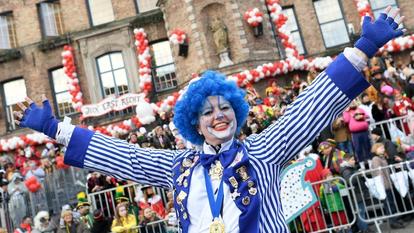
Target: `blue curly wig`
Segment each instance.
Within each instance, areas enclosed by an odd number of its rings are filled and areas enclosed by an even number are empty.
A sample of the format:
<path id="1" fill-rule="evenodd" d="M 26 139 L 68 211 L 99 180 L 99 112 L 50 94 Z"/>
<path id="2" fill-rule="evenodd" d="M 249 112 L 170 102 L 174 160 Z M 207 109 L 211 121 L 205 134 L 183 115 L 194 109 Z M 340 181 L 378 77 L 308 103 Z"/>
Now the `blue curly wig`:
<path id="1" fill-rule="evenodd" d="M 199 113 L 207 97 L 212 96 L 223 96 L 232 105 L 237 121 L 237 128 L 236 133 L 239 133 L 242 126 L 244 125 L 249 109 L 248 105 L 244 98 L 245 92 L 237 86 L 235 82 L 226 80 L 224 75 L 215 71 L 206 71 L 199 80 L 192 82 L 185 93 L 175 105 L 175 112 L 173 121 L 179 132 L 185 139 L 196 145 L 202 145 L 204 141 L 204 137 L 198 133 L 197 129 L 198 125 Z"/>

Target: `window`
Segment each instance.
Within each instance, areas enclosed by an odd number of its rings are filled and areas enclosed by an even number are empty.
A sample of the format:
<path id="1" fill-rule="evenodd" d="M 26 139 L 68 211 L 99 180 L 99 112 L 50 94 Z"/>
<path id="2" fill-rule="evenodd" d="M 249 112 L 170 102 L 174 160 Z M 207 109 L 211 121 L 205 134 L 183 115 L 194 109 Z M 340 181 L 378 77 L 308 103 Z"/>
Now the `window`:
<path id="1" fill-rule="evenodd" d="M 158 92 L 168 90 L 177 87 L 177 81 L 175 71 L 175 67 L 174 63 L 171 49 L 169 41 L 163 41 L 161 42 L 155 43 L 151 45 L 151 49 L 153 54 L 154 62 L 152 70 L 152 75 L 156 91 Z"/>
<path id="2" fill-rule="evenodd" d="M 13 20 L 13 16 L 11 12 L 9 13 L 5 13 L 0 15 L 0 49 L 9 49 L 17 47 L 16 33 Z"/>
<path id="3" fill-rule="evenodd" d="M 321 30 L 325 45 L 328 48 L 344 44 L 350 41 L 347 30 L 345 22 L 343 18 L 342 10 L 341 9 L 338 0 L 318 0 L 314 1 L 314 5 Z"/>
<path id="4" fill-rule="evenodd" d="M 24 79 L 20 78 L 21 79 L 17 79 L 3 83 L 3 87 L 4 99 L 5 103 L 4 103 L 7 122 L 7 131 L 11 131 L 16 129 L 16 125 L 14 123 L 14 117 L 13 112 L 16 111 L 20 111 L 20 109 L 17 105 L 18 102 L 22 102 L 27 95 Z"/>
<path id="5" fill-rule="evenodd" d="M 296 15 L 293 7 L 291 7 L 283 9 L 283 14 L 285 14 L 288 18 L 286 25 L 287 28 L 290 32 L 293 40 L 296 46 L 299 53 L 300 54 L 304 54 L 305 52 L 305 50 L 303 44 L 301 33 L 300 33 L 296 18 Z"/>
<path id="6" fill-rule="evenodd" d="M 103 96 L 106 97 L 110 95 L 114 95 L 119 96 L 129 92 L 127 76 L 121 51 L 119 52 L 111 52 L 113 53 L 106 54 L 98 58 L 97 57 L 97 61 L 99 76 L 103 90 Z"/>
<path id="7" fill-rule="evenodd" d="M 55 101 L 57 108 L 57 112 L 59 117 L 63 117 L 67 115 L 69 115 L 76 112 L 72 105 L 72 97 L 69 92 L 67 81 L 68 81 L 68 77 L 66 75 L 63 70 L 63 68 L 59 68 L 50 71 L 50 76 L 52 80 L 51 80 L 53 85 L 52 85 L 55 96 Z"/>
<path id="8" fill-rule="evenodd" d="M 398 7 L 397 6 L 396 0 L 370 0 L 371 8 L 373 12 L 375 18 L 377 18 L 380 14 L 382 12 L 386 9 L 387 6 L 392 6 L 394 10 Z"/>
<path id="9" fill-rule="evenodd" d="M 156 8 L 157 8 L 156 4 L 158 0 L 136 0 L 136 4 L 138 13 L 140 13 L 152 10 Z"/>
<path id="10" fill-rule="evenodd" d="M 114 21 L 114 14 L 111 0 L 88 0 L 88 4 L 89 12 L 91 23 L 94 26 Z"/>
<path id="11" fill-rule="evenodd" d="M 46 2 L 43 2 L 39 4 L 39 11 L 40 15 L 41 25 L 43 36 L 47 37 L 51 37 L 60 35 L 64 32 L 61 14 L 60 4 L 59 1 L 50 1 Z"/>

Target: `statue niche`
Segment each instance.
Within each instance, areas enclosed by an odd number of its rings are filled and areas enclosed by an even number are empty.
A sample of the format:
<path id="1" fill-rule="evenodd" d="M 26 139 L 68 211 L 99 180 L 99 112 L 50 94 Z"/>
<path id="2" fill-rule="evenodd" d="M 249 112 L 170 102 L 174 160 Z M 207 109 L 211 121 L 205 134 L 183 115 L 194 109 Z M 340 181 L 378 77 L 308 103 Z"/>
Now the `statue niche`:
<path id="1" fill-rule="evenodd" d="M 228 33 L 226 25 L 217 17 L 215 17 L 211 20 L 209 28 L 211 31 L 213 35 L 214 42 L 216 46 L 216 51 L 220 58 L 220 61 L 219 68 L 231 65 L 234 63 L 230 60 L 229 56 L 229 52 Z"/>

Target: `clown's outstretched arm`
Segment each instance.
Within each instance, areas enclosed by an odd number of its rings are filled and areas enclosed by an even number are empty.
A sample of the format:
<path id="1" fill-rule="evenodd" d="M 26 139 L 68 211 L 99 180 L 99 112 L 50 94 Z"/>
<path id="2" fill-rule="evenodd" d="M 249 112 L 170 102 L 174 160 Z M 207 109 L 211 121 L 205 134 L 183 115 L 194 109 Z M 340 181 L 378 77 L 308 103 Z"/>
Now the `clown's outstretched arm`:
<path id="1" fill-rule="evenodd" d="M 30 98 L 26 98 L 29 108 L 21 103 L 17 103 L 23 112 L 15 112 L 16 119 L 16 124 L 41 132 L 54 139 L 60 144 L 67 146 L 64 158 L 64 162 L 69 165 L 96 171 L 124 180 L 131 180 L 143 184 L 148 184 L 159 187 L 172 188 L 172 170 L 173 160 L 179 155 L 184 155 L 188 152 L 182 151 L 147 149 L 139 148 L 122 140 L 100 134 L 84 128 L 76 127 L 65 121 L 59 122 L 54 116 L 49 102 L 43 94 L 42 100 L 44 106 L 41 108 L 34 103 Z"/>
<path id="2" fill-rule="evenodd" d="M 346 48 L 314 81 L 309 87 L 305 89 L 291 105 L 287 109 L 284 115 L 275 123 L 271 125 L 260 134 L 249 136 L 246 141 L 246 146 L 251 155 L 264 162 L 270 164 L 283 165 L 299 153 L 305 146 L 309 145 L 322 130 L 333 122 L 336 117 L 345 110 L 348 104 L 370 85 L 364 78 L 361 71 L 366 65 L 368 58 L 373 57 L 376 52 L 385 44 L 390 40 L 402 35 L 403 31 L 397 28 L 404 18 L 401 16 L 397 23 L 393 20 L 398 13 L 397 9 L 393 15 L 389 14 L 391 7 L 388 7 L 386 11 L 379 16 L 374 23 L 369 16 L 365 16 L 363 21 L 361 38 L 356 43 L 354 48 Z"/>

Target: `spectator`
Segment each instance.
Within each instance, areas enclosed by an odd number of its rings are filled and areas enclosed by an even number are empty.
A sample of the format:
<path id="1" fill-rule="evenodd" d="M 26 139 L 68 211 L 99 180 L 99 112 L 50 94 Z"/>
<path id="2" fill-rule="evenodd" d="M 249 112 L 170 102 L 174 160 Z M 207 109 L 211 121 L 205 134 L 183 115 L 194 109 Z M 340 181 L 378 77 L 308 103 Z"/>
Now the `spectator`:
<path id="1" fill-rule="evenodd" d="M 14 233 L 32 233 L 32 218 L 30 216 L 27 216 L 23 217 L 22 221 L 20 225 L 20 226 L 15 229 Z"/>
<path id="2" fill-rule="evenodd" d="M 332 132 L 334 136 L 334 139 L 337 143 L 337 147 L 342 151 L 349 154 L 353 154 L 353 151 L 351 137 L 348 126 L 345 123 L 342 115 L 341 115 L 333 122 L 332 127 Z"/>
<path id="3" fill-rule="evenodd" d="M 372 115 L 374 119 L 376 122 L 380 122 L 388 119 L 391 118 L 392 114 L 391 115 L 392 110 L 389 108 L 390 102 L 390 101 L 388 97 L 381 97 L 377 102 L 376 101 L 372 107 Z M 384 130 L 386 138 L 391 139 L 388 127 L 388 125 L 384 125 Z"/>
<path id="4" fill-rule="evenodd" d="M 90 203 L 87 201 L 85 192 L 81 192 L 77 194 L 78 203 L 76 209 L 80 215 L 80 222 L 83 223 L 88 230 L 88 232 L 91 228 L 93 224 L 93 217 L 91 213 L 90 212 Z M 71 213 L 71 218 L 73 218 L 72 214 Z"/>
<path id="5" fill-rule="evenodd" d="M 393 197 L 392 187 L 389 171 L 386 167 L 388 166 L 387 157 L 384 144 L 380 143 L 375 143 L 372 147 L 373 158 L 372 161 L 372 169 L 376 169 L 371 173 L 375 176 L 382 176 L 384 185 L 386 192 L 386 197 L 384 205 L 386 215 L 390 215 L 396 213 L 397 209 L 396 208 L 396 204 Z M 404 224 L 395 217 L 393 217 L 389 219 L 390 221 L 390 227 L 393 229 L 401 229 L 405 227 Z"/>
<path id="6" fill-rule="evenodd" d="M 34 218 L 34 231 L 33 229 L 32 233 L 52 233 L 56 232 L 57 226 L 55 225 L 57 224 L 52 221 L 51 220 L 48 212 L 46 211 L 39 211 L 35 217 Z"/>
<path id="7" fill-rule="evenodd" d="M 340 165 L 342 161 L 345 154 L 346 153 L 336 148 L 336 142 L 332 139 L 328 139 L 328 140 L 321 142 L 318 147 L 318 151 L 322 154 L 322 158 L 323 164 L 325 169 L 330 169 L 333 175 L 334 174 L 339 174 L 340 172 Z"/>
<path id="8" fill-rule="evenodd" d="M 260 95 L 258 94 L 256 90 L 253 86 L 253 85 L 249 83 L 249 84 L 246 85 L 246 97 L 247 101 L 251 107 L 257 104 L 257 100 L 260 99 Z"/>
<path id="9" fill-rule="evenodd" d="M 37 166 L 35 161 L 31 160 L 29 160 L 28 163 L 29 170 L 27 172 L 25 176 L 25 179 L 27 179 L 32 176 L 35 176 L 41 183 L 44 180 L 46 175 L 44 170 L 39 166 Z"/>
<path id="10" fill-rule="evenodd" d="M 402 162 L 403 160 L 401 156 L 399 154 L 396 145 L 390 140 L 383 137 L 383 133 L 381 129 L 377 127 L 378 128 L 374 128 L 371 132 L 371 137 L 374 143 L 380 143 L 384 144 L 385 148 L 385 151 L 387 155 L 387 160 L 388 164 L 392 164 Z"/>
<path id="11" fill-rule="evenodd" d="M 375 233 L 369 228 L 368 224 L 362 219 L 366 219 L 366 212 L 364 198 L 365 194 L 368 193 L 368 190 L 364 183 L 366 183 L 361 176 L 357 176 L 357 178 L 352 179 L 352 186 L 357 187 L 353 190 L 355 190 L 355 195 L 354 197 L 357 203 L 358 209 L 358 218 L 356 223 L 360 232 L 363 233 Z M 351 184 L 351 179 L 350 181 L 351 176 L 357 172 L 356 163 L 355 157 L 351 155 L 346 155 L 341 165 L 341 176 L 346 180 L 348 184 Z"/>
<path id="12" fill-rule="evenodd" d="M 322 176 L 326 180 L 331 180 L 323 183 L 320 188 L 320 197 L 322 205 L 325 210 L 325 213 L 328 212 L 332 219 L 334 226 L 344 225 L 348 223 L 347 218 L 345 211 L 344 203 L 341 197 L 340 191 L 346 187 L 338 181 L 340 180 L 332 180 L 333 178 L 332 174 L 329 168 L 322 171 Z"/>
<path id="13" fill-rule="evenodd" d="M 79 222 L 73 218 L 72 211 L 68 210 L 66 210 L 61 213 L 61 218 L 64 220 L 64 224 L 62 225 L 58 228 L 57 233 L 90 233 L 90 230 L 84 225 L 82 221 L 79 221 Z"/>
<path id="14" fill-rule="evenodd" d="M 156 149 L 171 149 L 172 147 L 171 141 L 170 140 L 164 133 L 164 131 L 161 126 L 157 126 L 154 130 L 155 133 L 152 139 L 153 145 Z"/>
<path id="15" fill-rule="evenodd" d="M 93 233 L 110 233 L 111 229 L 111 224 L 110 220 L 105 217 L 100 209 L 98 209 L 93 212 L 94 222 L 90 232 Z"/>
<path id="16" fill-rule="evenodd" d="M 166 233 L 165 225 L 164 222 L 158 224 L 153 226 L 147 226 L 148 224 L 161 220 L 151 208 L 148 208 L 144 209 L 142 218 L 140 222 L 140 228 L 141 232 L 152 233 Z"/>
<path id="17" fill-rule="evenodd" d="M 115 217 L 112 223 L 111 231 L 117 233 L 129 233 L 138 232 L 136 226 L 137 228 L 137 224 L 135 216 L 131 214 L 128 214 L 128 209 L 125 203 L 121 203 L 117 205 L 115 213 Z"/>
<path id="18" fill-rule="evenodd" d="M 354 149 L 360 165 L 361 169 L 365 169 L 365 163 L 367 160 L 369 165 L 371 163 L 371 159 L 370 148 L 371 148 L 369 134 L 369 122 L 367 121 L 368 117 L 365 112 L 365 111 L 358 107 L 355 101 L 352 101 L 349 107 L 343 114 L 344 121 L 348 126 L 351 133 L 352 140 Z"/>
<path id="19" fill-rule="evenodd" d="M 98 172 L 92 172 L 87 180 L 88 193 L 92 193 L 100 191 L 104 189 L 104 184 L 105 176 L 102 175 Z"/>
<path id="20" fill-rule="evenodd" d="M 393 108 L 393 111 L 394 113 L 397 117 L 404 116 L 408 115 L 408 112 L 414 110 L 414 106 L 413 102 L 409 98 L 402 96 L 401 92 L 397 91 L 395 91 L 395 100 Z M 406 121 L 405 123 L 404 121 L 403 126 L 404 133 L 408 134 L 406 135 L 410 134 L 410 130 L 408 125 Z"/>
<path id="21" fill-rule="evenodd" d="M 18 226 L 23 218 L 23 217 L 27 215 L 27 192 L 28 192 L 23 182 L 23 177 L 18 173 L 13 173 L 10 183 L 8 184 L 9 202 L 9 210 L 10 216 L 14 226 Z"/>
<path id="22" fill-rule="evenodd" d="M 146 208 L 150 208 L 161 218 L 165 218 L 166 214 L 165 208 L 161 198 L 159 195 L 155 194 L 152 186 L 143 186 L 141 190 L 142 190 L 143 194 L 143 198 L 140 200 L 139 205 L 140 209 L 142 210 Z"/>
<path id="23" fill-rule="evenodd" d="M 372 109 L 373 103 L 370 99 L 368 95 L 369 94 L 363 93 L 361 95 L 361 104 L 357 107 L 363 110 L 364 110 L 371 125 L 372 124 L 376 122 L 372 116 Z"/>
<path id="24" fill-rule="evenodd" d="M 127 140 L 130 144 L 138 144 L 138 136 L 136 132 L 131 132 L 128 137 Z"/>
<path id="25" fill-rule="evenodd" d="M 406 85 L 405 92 L 407 96 L 409 99 L 413 100 L 414 92 L 414 72 L 410 74 L 407 79 L 407 83 Z"/>

